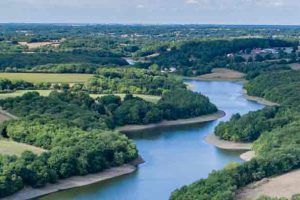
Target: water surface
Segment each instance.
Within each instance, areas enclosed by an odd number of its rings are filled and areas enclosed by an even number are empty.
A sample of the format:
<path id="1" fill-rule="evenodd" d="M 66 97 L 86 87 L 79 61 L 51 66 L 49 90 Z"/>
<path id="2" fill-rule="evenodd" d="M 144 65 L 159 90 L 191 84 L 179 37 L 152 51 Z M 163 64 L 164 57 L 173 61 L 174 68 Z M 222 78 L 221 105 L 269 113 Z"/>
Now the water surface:
<path id="1" fill-rule="evenodd" d="M 215 169 L 220 169 L 230 162 L 241 162 L 238 152 L 220 150 L 204 142 L 204 137 L 213 132 L 215 126 L 221 121 L 228 120 L 232 114 L 238 113 L 242 114 L 263 108 L 262 105 L 244 99 L 242 95 L 242 83 L 223 81 L 187 81 L 192 87 L 194 91 L 200 92 L 209 97 L 211 101 L 227 114 L 225 118 L 211 122 L 193 125 L 151 130 L 140 132 L 136 134 L 129 135 L 136 143 L 140 153 L 146 162 L 138 167 L 139 169 L 135 173 L 92 185 L 60 192 L 49 195 L 39 199 L 48 200 L 154 200 L 166 200 L 174 189 L 208 176 L 211 171 Z"/>

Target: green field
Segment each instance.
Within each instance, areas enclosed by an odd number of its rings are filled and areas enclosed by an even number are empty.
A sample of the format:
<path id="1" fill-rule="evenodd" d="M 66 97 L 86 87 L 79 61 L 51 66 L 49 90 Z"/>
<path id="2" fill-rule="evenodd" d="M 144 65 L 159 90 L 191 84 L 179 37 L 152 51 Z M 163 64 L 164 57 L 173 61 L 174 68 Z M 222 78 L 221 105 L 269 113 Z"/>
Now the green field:
<path id="1" fill-rule="evenodd" d="M 0 78 L 3 78 L 11 80 L 23 80 L 28 82 L 37 83 L 45 82 L 54 83 L 83 83 L 89 80 L 93 75 L 91 74 L 61 74 L 43 73 L 0 73 Z"/>
<path id="2" fill-rule="evenodd" d="M 5 99 L 5 98 L 21 96 L 26 93 L 29 92 L 37 92 L 42 96 L 47 96 L 50 94 L 51 90 L 20 90 L 10 93 L 6 93 L 0 94 L 0 99 Z M 160 97 L 160 96 L 147 95 L 137 94 L 133 96 L 139 97 L 149 102 L 156 103 L 159 101 Z M 102 96 L 109 95 L 107 94 L 91 94 L 89 95 L 93 98 L 101 97 Z M 123 99 L 125 96 L 125 94 L 113 94 L 119 96 Z"/>
<path id="3" fill-rule="evenodd" d="M 158 96 L 150 95 L 134 94 L 133 96 L 142 98 L 143 99 L 146 101 L 153 103 L 157 103 L 160 99 L 162 97 Z M 109 94 L 91 94 L 90 96 L 93 98 L 95 98 L 107 95 Z M 119 96 L 123 99 L 124 98 L 126 94 L 115 94 L 113 95 Z"/>
<path id="4" fill-rule="evenodd" d="M 20 155 L 25 151 L 31 151 L 36 154 L 40 154 L 46 151 L 40 148 L 25 144 L 16 142 L 9 140 L 0 139 L 0 154 L 7 155 L 15 155 L 19 156 Z"/>
<path id="5" fill-rule="evenodd" d="M 23 96 L 22 95 L 28 92 L 37 92 L 42 96 L 48 96 L 50 94 L 51 90 L 20 90 L 10 93 L 4 93 L 0 94 L 0 99 L 3 99 L 11 97 Z"/>

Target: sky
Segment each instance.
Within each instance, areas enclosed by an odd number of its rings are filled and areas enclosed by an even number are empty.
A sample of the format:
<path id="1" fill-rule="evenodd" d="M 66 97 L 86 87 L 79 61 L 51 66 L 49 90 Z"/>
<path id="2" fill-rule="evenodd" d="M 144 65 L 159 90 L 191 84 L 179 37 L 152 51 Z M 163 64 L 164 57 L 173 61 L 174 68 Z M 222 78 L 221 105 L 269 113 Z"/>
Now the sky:
<path id="1" fill-rule="evenodd" d="M 300 25 L 300 0 L 0 0 L 0 23 L 114 23 L 137 24 L 261 24 L 284 25 Z"/>

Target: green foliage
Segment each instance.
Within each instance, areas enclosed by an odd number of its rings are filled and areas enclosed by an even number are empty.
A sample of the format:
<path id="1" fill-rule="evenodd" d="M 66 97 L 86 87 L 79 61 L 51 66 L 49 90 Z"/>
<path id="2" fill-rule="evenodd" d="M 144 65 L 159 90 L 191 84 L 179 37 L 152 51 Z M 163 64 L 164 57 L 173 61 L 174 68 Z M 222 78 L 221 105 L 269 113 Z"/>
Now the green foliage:
<path id="1" fill-rule="evenodd" d="M 14 68 L 30 68 L 39 65 L 53 64 L 76 63 L 89 63 L 103 65 L 127 65 L 128 63 L 117 55 L 111 53 L 95 51 L 89 51 L 75 50 L 71 52 L 67 52 L 35 53 L 28 54 L 20 53 L 9 53 L 11 54 L 3 53 L 0 54 L 0 70 L 4 71 L 7 67 Z"/>
<path id="2" fill-rule="evenodd" d="M 20 189 L 25 185 L 36 187 L 42 187 L 49 183 L 54 183 L 60 178 L 67 178 L 76 175 L 85 175 L 89 173 L 95 173 L 111 167 L 121 165 L 129 162 L 136 158 L 138 155 L 135 145 L 124 135 L 114 132 L 95 130 L 88 132 L 82 130 L 74 127 L 69 127 L 56 120 L 42 117 L 34 120 L 30 119 L 26 119 L 10 121 L 2 125 L 2 136 L 11 138 L 11 139 L 44 148 L 50 150 L 38 156 L 30 152 L 23 153 L 21 157 L 0 156 L 0 198 L 13 193 Z"/>
<path id="3" fill-rule="evenodd" d="M 210 199 L 219 200 L 233 200 L 236 192 L 240 188 L 252 182 L 263 179 L 265 177 L 282 174 L 291 170 L 299 167 L 300 163 L 300 149 L 297 150 L 293 149 L 287 149 L 280 152 L 269 152 L 269 154 L 263 157 L 255 158 L 250 161 L 236 167 L 232 169 L 224 169 L 219 171 L 215 171 L 210 174 L 207 179 L 203 179 L 188 186 L 185 186 L 173 192 L 170 198 L 172 200 L 192 200 L 196 199 L 203 200 L 212 200 Z"/>
<path id="4" fill-rule="evenodd" d="M 292 42 L 281 40 L 257 38 L 249 38 L 247 39 L 219 40 L 196 41 L 192 41 L 186 42 L 170 51 L 166 51 L 159 56 L 152 59 L 153 62 L 164 68 L 177 67 L 179 73 L 187 76 L 205 74 L 203 73 L 208 73 L 211 71 L 211 67 L 226 67 L 231 65 L 232 60 L 226 57 L 226 54 L 236 53 L 242 50 L 251 50 L 255 48 L 285 47 L 286 46 L 297 46 L 298 42 Z M 234 61 L 236 63 L 240 63 L 244 61 L 243 57 L 238 57 L 239 59 Z"/>
<path id="5" fill-rule="evenodd" d="M 211 104 L 208 98 L 202 95 L 188 90 L 182 89 L 176 89 L 164 93 L 162 97 L 157 104 L 160 109 L 163 113 L 163 118 L 166 119 L 170 120 L 195 117 L 202 115 L 210 114 L 218 111 L 215 105 Z"/>
<path id="6" fill-rule="evenodd" d="M 14 81 L 12 81 L 8 79 L 0 79 L 0 92 L 5 91 L 3 92 L 7 91 L 24 89 L 30 89 L 34 88 L 34 85 L 32 83 L 20 80 Z"/>
<path id="7" fill-rule="evenodd" d="M 253 112 L 249 112 L 249 113 L 243 116 L 236 114 L 231 117 L 230 121 L 226 122 L 221 122 L 215 129 L 215 134 L 221 138 L 226 140 L 235 141 L 249 142 L 254 141 L 260 136 L 262 132 L 269 131 L 277 127 L 281 127 L 287 124 L 292 120 L 292 116 L 286 115 L 284 110 L 277 107 L 267 107 L 261 110 Z"/>
<path id="8" fill-rule="evenodd" d="M 249 95 L 257 96 L 265 98 L 272 101 L 280 103 L 280 104 L 294 107 L 298 107 L 298 103 L 300 99 L 300 94 L 299 90 L 300 82 L 300 71 L 283 71 L 281 72 L 273 72 L 265 73 L 257 77 L 249 82 L 245 87 L 247 90 Z"/>
<path id="9" fill-rule="evenodd" d="M 105 94 L 120 93 L 145 94 L 154 95 L 160 95 L 164 92 L 171 89 L 176 88 L 186 88 L 182 81 L 162 73 L 155 71 L 140 69 L 124 67 L 122 68 L 101 68 L 97 70 L 97 75 L 88 82 L 85 87 L 88 92 L 92 93 L 96 93 L 100 94 L 105 93 Z"/>

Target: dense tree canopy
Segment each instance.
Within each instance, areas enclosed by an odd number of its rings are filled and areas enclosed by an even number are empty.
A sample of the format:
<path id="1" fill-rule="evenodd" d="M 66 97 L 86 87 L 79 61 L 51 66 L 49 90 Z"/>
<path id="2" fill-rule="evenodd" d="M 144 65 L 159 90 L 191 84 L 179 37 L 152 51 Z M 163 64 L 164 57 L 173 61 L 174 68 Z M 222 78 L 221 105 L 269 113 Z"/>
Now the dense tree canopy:
<path id="1" fill-rule="evenodd" d="M 62 178 L 67 178 L 76 175 L 85 175 L 89 173 L 94 173 L 99 172 L 107 168 L 120 165 L 131 161 L 137 157 L 138 155 L 135 145 L 125 136 L 115 132 L 95 130 L 87 132 L 74 127 L 69 127 L 59 121 L 42 117 L 37 119 L 25 119 L 14 121 L 10 121 L 1 126 L 2 136 L 20 142 L 22 142 L 47 149 L 48 151 L 38 156 L 30 152 L 24 152 L 21 157 L 11 156 L 0 156 L 0 197 L 4 197 L 21 189 L 26 185 L 34 187 L 42 187 L 49 183 L 53 183 Z"/>

